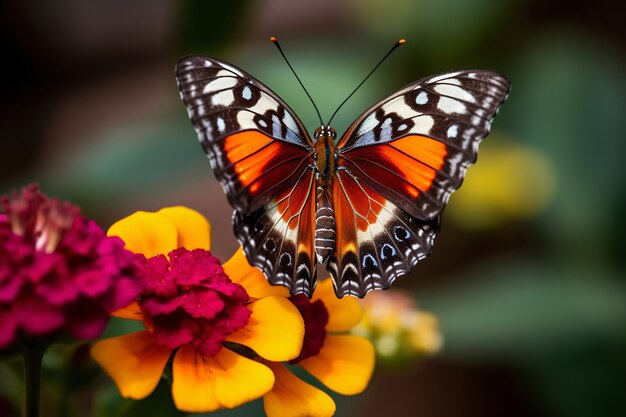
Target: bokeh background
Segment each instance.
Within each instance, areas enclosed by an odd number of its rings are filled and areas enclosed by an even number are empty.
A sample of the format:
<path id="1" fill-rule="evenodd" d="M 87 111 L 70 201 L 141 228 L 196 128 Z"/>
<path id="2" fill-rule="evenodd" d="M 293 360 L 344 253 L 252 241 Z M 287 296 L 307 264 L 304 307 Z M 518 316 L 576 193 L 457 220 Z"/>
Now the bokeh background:
<path id="1" fill-rule="evenodd" d="M 72 200 L 105 228 L 130 212 L 183 204 L 201 211 L 214 224 L 214 253 L 225 261 L 236 248 L 230 225 L 230 210 L 202 152 L 179 97 L 174 77 L 174 65 L 182 55 L 201 54 L 222 58 L 255 75 L 287 101 L 312 132 L 318 121 L 307 98 L 268 39 L 275 34 L 326 119 L 397 38 L 406 38 L 408 43 L 393 54 L 336 117 L 335 128 L 340 132 L 371 104 L 409 82 L 435 72 L 474 67 L 500 71 L 512 81 L 512 91 L 481 148 L 478 164 L 470 169 L 463 188 L 452 197 L 434 253 L 396 285 L 439 318 L 445 343 L 439 355 L 397 366 L 380 364 L 366 393 L 356 397 L 337 397 L 339 416 L 573 416 L 626 416 L 626 140 L 626 73 L 624 21 L 614 1 L 500 0 L 292 1 L 54 0 L 2 1 L 0 35 L 2 83 L 0 105 L 0 194 L 35 180 L 47 194 Z M 138 402 L 121 400 L 113 384 L 88 359 L 86 345 L 55 348 L 46 358 L 45 416 L 177 416 L 164 383 L 151 398 Z M 20 390 L 19 360 L 0 357 L 0 415 L 17 415 Z M 259 415 L 263 406 L 259 401 L 220 416 Z"/>

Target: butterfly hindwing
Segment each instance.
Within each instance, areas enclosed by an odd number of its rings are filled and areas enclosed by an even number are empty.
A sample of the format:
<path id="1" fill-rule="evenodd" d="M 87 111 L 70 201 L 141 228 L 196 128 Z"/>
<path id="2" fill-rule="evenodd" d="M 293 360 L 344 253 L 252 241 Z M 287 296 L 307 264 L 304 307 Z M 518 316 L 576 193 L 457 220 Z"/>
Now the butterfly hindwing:
<path id="1" fill-rule="evenodd" d="M 191 56 L 180 60 L 177 66 L 177 78 L 181 95 L 202 145 L 210 160 L 216 176 L 222 185 L 232 206 L 239 211 L 250 213 L 267 204 L 275 195 L 290 188 L 307 168 L 313 153 L 312 144 L 301 122 L 281 99 L 267 87 L 242 70 L 221 61 L 209 57 Z"/>
<path id="2" fill-rule="evenodd" d="M 479 143 L 489 132 L 492 120 L 509 91 L 509 83 L 504 77 L 492 72 L 476 70 L 467 70 L 429 77 L 411 84 L 372 107 L 351 126 L 338 144 L 340 156 L 355 175 L 416 218 L 427 220 L 438 215 L 445 206 L 452 192 L 460 187 L 468 166 L 475 162 Z"/>
<path id="3" fill-rule="evenodd" d="M 337 235 L 335 252 L 331 257 L 328 265 L 335 284 L 335 290 L 338 297 L 349 295 L 363 297 L 371 290 L 388 288 L 400 276 L 406 274 L 421 260 L 430 253 L 435 237 L 439 229 L 439 217 L 424 222 L 414 218 L 361 181 L 348 170 L 340 168 L 337 174 L 333 189 L 333 196 L 337 225 Z"/>
<path id="4" fill-rule="evenodd" d="M 314 247 L 315 207 L 315 174 L 313 169 L 306 169 L 293 187 L 278 195 L 267 205 L 249 214 L 234 212 L 234 227 L 236 236 L 240 242 L 248 242 L 243 247 L 249 262 L 260 268 L 273 285 L 282 285 L 288 287 L 293 294 L 302 292 L 310 297 L 315 287 L 316 263 Z"/>

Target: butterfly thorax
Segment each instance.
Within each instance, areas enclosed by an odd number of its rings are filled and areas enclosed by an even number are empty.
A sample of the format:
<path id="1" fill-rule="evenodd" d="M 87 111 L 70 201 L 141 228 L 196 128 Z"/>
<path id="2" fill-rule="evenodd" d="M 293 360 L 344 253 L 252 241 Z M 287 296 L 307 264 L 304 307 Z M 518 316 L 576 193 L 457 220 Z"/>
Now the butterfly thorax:
<path id="1" fill-rule="evenodd" d="M 322 126 L 314 131 L 314 138 L 316 139 L 315 146 L 315 159 L 318 176 L 328 187 L 331 187 L 336 168 L 336 146 L 334 141 L 336 136 L 335 130 L 329 127 Z"/>

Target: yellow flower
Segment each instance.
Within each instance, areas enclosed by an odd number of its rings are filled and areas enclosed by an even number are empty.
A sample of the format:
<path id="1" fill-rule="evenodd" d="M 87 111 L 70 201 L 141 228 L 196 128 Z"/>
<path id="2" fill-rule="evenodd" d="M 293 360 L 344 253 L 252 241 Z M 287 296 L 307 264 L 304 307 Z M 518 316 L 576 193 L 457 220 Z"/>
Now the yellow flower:
<path id="1" fill-rule="evenodd" d="M 232 408 L 262 396 L 272 389 L 275 379 L 274 372 L 259 360 L 283 361 L 292 359 L 300 354 L 304 333 L 304 322 L 296 307 L 286 298 L 283 289 L 270 286 L 260 271 L 248 265 L 241 248 L 222 266 L 210 253 L 210 224 L 198 213 L 185 207 L 170 207 L 155 213 L 137 212 L 113 225 L 107 234 L 121 237 L 129 251 L 146 256 L 137 258 L 145 269 L 144 290 L 138 300 L 115 314 L 119 317 L 144 321 L 145 330 L 96 342 L 91 354 L 116 383 L 122 396 L 135 399 L 145 398 L 155 389 L 172 354 L 172 395 L 177 409 L 189 412 L 207 412 L 225 408 Z"/>
<path id="2" fill-rule="evenodd" d="M 331 279 L 326 279 L 319 284 L 311 300 L 301 295 L 291 297 L 292 302 L 298 307 L 304 319 L 306 331 L 301 356 L 289 362 L 303 368 L 327 387 L 342 395 L 354 395 L 360 393 L 366 388 L 372 375 L 375 362 L 375 352 L 373 346 L 366 338 L 342 333 L 346 333 L 361 320 L 362 309 L 357 299 L 350 297 L 340 299 L 336 298 Z M 329 395 L 297 378 L 283 364 L 264 361 L 273 370 L 276 380 L 273 389 L 263 397 L 265 412 L 269 417 L 298 416 L 310 416 L 319 417 L 332 416 L 335 411 L 335 404 Z"/>

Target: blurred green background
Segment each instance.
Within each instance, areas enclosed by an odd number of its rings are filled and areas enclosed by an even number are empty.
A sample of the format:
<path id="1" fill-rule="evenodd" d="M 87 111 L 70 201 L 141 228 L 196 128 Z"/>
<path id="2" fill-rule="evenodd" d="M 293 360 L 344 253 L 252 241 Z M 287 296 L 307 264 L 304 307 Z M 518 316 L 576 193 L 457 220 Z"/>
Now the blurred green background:
<path id="1" fill-rule="evenodd" d="M 434 253 L 396 286 L 412 293 L 420 306 L 439 316 L 446 345 L 438 356 L 399 368 L 379 367 L 366 393 L 356 397 L 338 397 L 338 416 L 626 416 L 626 216 L 626 73 L 624 21 L 614 1 L 517 0 L 209 1 L 138 0 L 130 2 L 97 0 L 3 1 L 0 46 L 4 57 L 1 107 L 0 194 L 36 180 L 46 193 L 73 201 L 104 227 L 135 210 L 153 210 L 180 203 L 200 210 L 214 225 L 214 253 L 224 261 L 236 248 L 230 225 L 230 209 L 201 149 L 178 94 L 173 70 L 177 59 L 187 54 L 203 54 L 227 60 L 256 76 L 287 101 L 311 131 L 318 126 L 314 110 L 268 38 L 275 34 L 326 119 L 397 38 L 407 38 L 407 44 L 394 53 L 336 117 L 335 128 L 339 133 L 373 103 L 407 83 L 432 73 L 471 67 L 500 71 L 512 81 L 512 91 L 482 146 L 478 164 L 469 170 L 464 187 L 452 197 Z M 144 402 L 124 401 L 86 354 L 86 346 L 56 346 L 46 358 L 45 416 L 177 416 L 164 383 Z M 20 392 L 19 361 L 7 357 L 0 359 L 0 416 L 14 416 Z M 257 415 L 263 408 L 258 401 L 237 410 L 216 415 Z M 119 322 L 108 333 L 121 331 Z"/>

